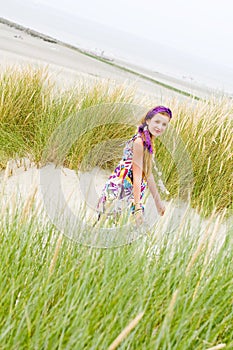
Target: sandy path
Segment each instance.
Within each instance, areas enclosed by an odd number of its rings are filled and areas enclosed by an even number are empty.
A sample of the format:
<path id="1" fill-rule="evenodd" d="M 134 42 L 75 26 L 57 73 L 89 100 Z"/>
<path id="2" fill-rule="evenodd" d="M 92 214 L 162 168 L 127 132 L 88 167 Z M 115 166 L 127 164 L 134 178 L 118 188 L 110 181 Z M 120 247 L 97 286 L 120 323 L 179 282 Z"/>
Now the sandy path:
<path id="1" fill-rule="evenodd" d="M 44 228 L 48 224 L 53 223 L 57 229 L 68 237 L 81 244 L 103 247 L 109 247 L 124 244 L 137 238 L 141 234 L 145 235 L 146 231 L 159 235 L 163 234 L 179 235 L 179 226 L 183 226 L 189 223 L 194 234 L 198 232 L 203 232 L 203 235 L 211 235 L 214 231 L 214 245 L 219 248 L 224 241 L 227 224 L 218 224 L 218 219 L 204 220 L 187 204 L 177 201 L 164 202 L 166 207 L 166 211 L 164 216 L 160 217 L 157 212 L 151 197 L 147 198 L 145 209 L 145 227 L 137 231 L 133 225 L 124 226 L 122 231 L 117 230 L 113 227 L 108 230 L 100 230 L 97 228 L 98 237 L 94 235 L 95 232 L 92 227 L 97 218 L 96 205 L 104 184 L 107 178 L 108 174 L 97 167 L 86 173 L 76 173 L 75 171 L 61 167 L 56 167 L 50 163 L 39 169 L 27 162 L 26 171 L 24 166 L 12 162 L 10 167 L 0 174 L 1 221 L 5 219 L 8 212 L 13 218 L 16 214 L 19 220 L 23 219 L 29 222 L 31 217 L 36 215 L 37 219 Z"/>
<path id="2" fill-rule="evenodd" d="M 26 65 L 29 63 L 35 66 L 48 66 L 50 71 L 56 78 L 56 82 L 64 88 L 75 85 L 81 79 L 89 80 L 94 82 L 97 79 L 105 80 L 120 84 L 125 84 L 136 88 L 136 95 L 155 99 L 164 100 L 174 97 L 181 99 L 186 99 L 187 97 L 164 87 L 158 85 L 153 82 L 104 62 L 103 62 L 60 44 L 52 43 L 31 35 L 26 32 L 4 24 L 0 22 L 0 61 L 1 69 L 3 69 L 8 65 Z M 147 71 L 131 65 L 126 66 L 132 70 L 137 70 L 139 73 L 179 89 L 192 93 L 200 95 L 206 95 L 207 91 L 202 91 L 189 84 L 181 82 L 173 78 L 170 78 L 158 73 Z M 123 66 L 123 62 L 115 61 L 118 65 Z"/>

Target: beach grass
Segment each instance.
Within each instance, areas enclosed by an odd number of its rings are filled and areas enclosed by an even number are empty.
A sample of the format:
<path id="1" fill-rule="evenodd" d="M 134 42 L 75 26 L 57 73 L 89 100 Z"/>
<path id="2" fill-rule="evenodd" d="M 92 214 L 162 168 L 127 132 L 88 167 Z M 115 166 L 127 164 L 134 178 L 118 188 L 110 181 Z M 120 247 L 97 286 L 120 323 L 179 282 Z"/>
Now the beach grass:
<path id="1" fill-rule="evenodd" d="M 69 149 L 64 158 L 58 160 L 71 169 L 77 169 L 80 165 L 84 165 L 87 151 L 95 150 L 95 154 L 88 158 L 89 165 L 98 166 L 111 170 L 121 157 L 122 151 L 118 144 L 107 151 L 107 147 L 98 149 L 98 145 L 116 139 L 128 140 L 136 130 L 126 117 L 126 124 L 118 123 L 117 116 L 114 123 L 114 106 L 124 106 L 120 110 L 120 121 L 128 113 L 127 109 L 129 105 L 141 106 L 146 110 L 161 101 L 150 101 L 145 103 L 135 98 L 133 89 L 123 85 L 98 82 L 88 87 L 81 83 L 78 87 L 65 91 L 57 90 L 51 80 L 46 69 L 36 69 L 29 66 L 23 69 L 10 67 L 1 73 L 0 94 L 0 168 L 5 169 L 8 160 L 27 156 L 39 165 L 42 159 L 44 150 L 55 130 L 64 128 L 65 123 L 72 115 L 76 115 L 93 127 L 80 134 L 77 140 L 69 145 Z M 173 98 L 166 103 L 173 110 L 173 118 L 171 122 L 172 132 L 168 131 L 163 136 L 163 142 L 158 138 L 155 143 L 156 157 L 163 171 L 163 179 L 172 195 L 167 199 L 179 196 L 183 199 L 187 199 L 187 194 L 179 193 L 179 171 L 173 152 L 177 158 L 186 160 L 184 154 L 188 155 L 191 166 L 192 183 L 186 183 L 192 206 L 205 216 L 211 215 L 214 208 L 221 213 L 226 207 L 230 215 L 232 211 L 232 204 L 233 182 L 232 174 L 233 162 L 233 140 L 231 136 L 233 108 L 233 101 L 226 97 L 213 98 L 199 102 L 192 100 L 184 102 Z M 173 143 L 174 135 L 178 141 L 173 147 L 172 151 L 167 149 L 166 143 Z M 53 148 L 55 154 L 62 143 L 58 137 L 57 146 Z M 101 123 L 97 122 L 97 115 L 102 113 Z M 54 154 L 50 154 L 50 161 L 56 161 Z M 97 106 L 103 106 L 97 114 Z M 188 164 L 183 164 L 184 169 Z"/>
<path id="2" fill-rule="evenodd" d="M 176 105 L 173 109 L 175 117 L 173 123 L 175 130 L 182 140 L 182 148 L 186 150 L 192 165 L 193 177 L 193 187 L 191 197 L 191 201 L 192 205 L 205 215 L 209 215 L 216 208 L 220 212 L 227 208 L 232 215 L 233 191 L 233 180 L 231 175 L 233 166 L 233 140 L 231 134 L 233 127 L 233 104 L 231 100 L 226 97 L 218 98 L 213 96 L 210 100 L 203 101 L 199 101 L 194 104 L 188 104 L 184 102 L 178 103 L 176 100 Z M 159 139 L 157 139 L 158 147 L 157 156 L 167 171 L 168 181 L 171 187 L 177 186 L 177 170 L 174 163 L 170 159 L 170 166 L 166 162 L 164 158 L 164 148 Z"/>
<path id="3" fill-rule="evenodd" d="M 232 225 L 224 220 L 232 211 L 232 139 L 231 135 L 233 110 L 232 101 L 226 98 L 214 99 L 207 101 L 180 102 L 173 99 L 167 102 L 173 113 L 172 128 L 167 135 L 167 140 L 175 135 L 177 139 L 176 148 L 187 152 L 191 161 L 193 174 L 193 187 L 190 196 L 190 205 L 179 226 L 174 226 L 174 212 L 168 213 L 165 220 L 159 221 L 150 233 L 129 245 L 112 249 L 99 249 L 80 245 L 62 235 L 51 222 L 39 216 L 34 204 L 33 194 L 23 206 L 12 203 L 8 206 L 4 196 L 1 197 L 0 230 L 1 239 L 0 292 L 1 307 L 0 312 L 0 349 L 131 349 L 212 350 L 233 348 L 232 249 Z M 49 139 L 60 126 L 62 130 L 71 116 L 79 112 L 80 120 L 86 117 L 85 111 L 97 111 L 96 106 L 107 106 L 139 104 L 143 102 L 135 100 L 133 91 L 123 86 L 114 86 L 100 83 L 88 88 L 84 86 L 63 92 L 56 90 L 46 70 L 29 68 L 25 70 L 9 69 L 2 73 L 0 87 L 0 167 L 4 170 L 8 160 L 28 156 L 39 166 Z M 96 165 L 110 169 L 117 160 L 121 150 L 117 147 L 108 151 L 110 155 L 103 155 L 97 147 L 100 142 L 105 147 L 110 140 L 127 139 L 135 129 L 130 123 L 108 123 L 108 113 L 101 115 L 105 122 L 87 130 L 70 148 L 62 164 L 75 170 L 83 163 L 88 148 L 95 151 L 87 160 Z M 174 157 L 166 148 L 166 142 L 157 139 L 155 143 L 156 157 L 163 171 L 164 180 L 171 193 L 170 198 L 176 198 L 179 191 L 178 171 Z M 197 208 L 208 220 L 194 221 L 191 206 Z M 90 120 L 96 122 L 97 114 L 92 113 Z"/>
<path id="4" fill-rule="evenodd" d="M 0 349 L 164 349 L 181 350 L 233 349 L 233 335 L 232 322 L 233 316 L 232 281 L 233 277 L 232 262 L 232 227 L 227 226 L 224 234 L 219 237 L 219 229 L 223 221 L 223 215 L 213 214 L 207 223 L 202 222 L 195 224 L 190 207 L 186 213 L 185 219 L 178 229 L 172 226 L 172 213 L 163 221 L 156 225 L 154 232 L 148 232 L 148 239 L 143 238 L 123 247 L 111 249 L 100 249 L 82 246 L 63 236 L 46 220 L 42 223 L 34 212 L 32 201 L 29 215 L 25 208 L 16 207 L 10 215 L 6 205 L 0 220 L 0 233 L 1 237 L 0 294 L 1 305 L 0 314 Z"/>

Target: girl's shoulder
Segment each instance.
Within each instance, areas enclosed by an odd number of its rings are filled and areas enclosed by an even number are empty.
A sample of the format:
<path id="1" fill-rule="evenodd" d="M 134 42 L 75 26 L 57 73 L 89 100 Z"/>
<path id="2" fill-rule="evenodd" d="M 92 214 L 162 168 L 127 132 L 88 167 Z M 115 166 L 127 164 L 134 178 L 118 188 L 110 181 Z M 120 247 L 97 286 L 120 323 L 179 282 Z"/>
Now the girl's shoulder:
<path id="1" fill-rule="evenodd" d="M 135 142 L 136 141 L 138 143 L 143 143 L 142 136 L 138 133 L 134 135 L 128 142 Z"/>
<path id="2" fill-rule="evenodd" d="M 136 142 L 138 144 L 143 144 L 143 140 L 140 134 L 138 133 L 136 134 L 130 139 L 126 142 L 125 147 L 128 148 L 133 148 L 133 144 Z"/>
<path id="3" fill-rule="evenodd" d="M 143 140 L 141 136 L 142 135 L 137 135 L 137 137 L 135 137 L 133 141 L 134 143 L 143 145 Z"/>
<path id="4" fill-rule="evenodd" d="M 133 154 L 133 145 L 135 141 L 138 143 L 139 142 L 140 142 L 140 138 L 140 135 L 136 134 L 128 140 L 125 144 L 123 152 L 123 160 L 127 159 L 132 158 Z M 138 141 L 136 140 L 139 140 L 139 141 Z"/>
<path id="5" fill-rule="evenodd" d="M 131 138 L 130 142 L 131 141 L 130 143 L 132 148 L 133 148 L 133 144 L 139 145 L 143 147 L 143 140 L 141 135 L 140 134 L 136 134 Z"/>
<path id="6" fill-rule="evenodd" d="M 126 142 L 123 153 L 124 157 L 124 159 L 128 158 L 132 158 L 133 152 L 133 147 L 134 143 L 138 144 L 143 145 L 143 141 L 140 134 L 135 134 L 131 139 Z"/>

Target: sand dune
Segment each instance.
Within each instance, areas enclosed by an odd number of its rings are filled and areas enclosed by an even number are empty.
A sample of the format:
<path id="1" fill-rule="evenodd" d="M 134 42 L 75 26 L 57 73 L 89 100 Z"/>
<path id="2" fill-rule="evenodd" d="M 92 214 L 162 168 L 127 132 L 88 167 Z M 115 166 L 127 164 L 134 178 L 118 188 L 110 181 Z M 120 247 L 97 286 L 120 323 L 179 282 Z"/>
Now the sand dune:
<path id="1" fill-rule="evenodd" d="M 89 172 L 83 173 L 77 173 L 73 170 L 61 167 L 56 167 L 51 163 L 41 168 L 36 168 L 34 164 L 30 163 L 29 159 L 25 158 L 17 161 L 9 161 L 6 171 L 1 173 L 0 180 L 0 196 L 2 204 L 1 210 L 2 214 L 7 212 L 13 217 L 16 215 L 20 216 L 25 216 L 27 221 L 36 215 L 37 219 L 42 225 L 52 224 L 61 232 L 76 242 L 88 245 L 102 247 L 108 247 L 121 245 L 135 240 L 141 236 L 145 237 L 148 230 L 157 234 L 161 234 L 161 230 L 165 230 L 170 232 L 170 234 L 175 234 L 179 226 L 184 224 L 185 221 L 192 223 L 192 230 L 196 230 L 198 226 L 204 233 L 206 229 L 211 233 L 217 226 L 217 231 L 216 246 L 220 247 L 224 240 L 227 224 L 218 225 L 218 219 L 207 220 L 203 220 L 194 209 L 190 207 L 189 203 L 184 203 L 178 200 L 165 201 L 166 211 L 164 217 L 159 217 L 152 199 L 150 195 L 146 202 L 145 211 L 145 224 L 139 230 L 132 224 L 124 226 L 122 230 L 113 228 L 97 230 L 98 236 L 93 234 L 95 233 L 92 225 L 96 223 L 97 218 L 96 205 L 102 189 L 108 175 L 109 174 L 96 167 Z"/>
<path id="2" fill-rule="evenodd" d="M 63 168 L 56 168 L 52 163 L 38 170 L 28 159 L 14 161 L 9 161 L 7 169 L 0 174 L 0 189 L 2 205 L 2 214 L 7 207 L 12 213 L 19 208 L 26 210 L 33 202 L 33 208 L 37 211 L 38 217 L 43 223 L 47 220 L 54 222 L 58 227 L 62 223 L 64 229 L 64 222 L 69 222 L 68 229 L 73 230 L 76 224 L 77 215 L 84 206 L 86 211 L 83 222 L 94 222 L 96 215 L 95 209 L 99 194 L 108 175 L 97 168 L 88 173 L 78 174 L 71 170 Z M 86 55 L 76 50 L 50 40 L 33 36 L 25 31 L 0 23 L 0 57 L 1 71 L 12 65 L 19 67 L 30 64 L 36 67 L 41 66 L 46 66 L 53 77 L 56 77 L 56 83 L 63 88 L 68 88 L 75 85 L 81 79 L 87 80 L 91 83 L 99 80 L 134 86 L 138 96 L 154 99 L 165 100 L 175 96 L 181 99 L 187 99 L 188 97 L 169 88 L 156 84 L 148 79 L 108 63 Z M 201 220 L 199 216 L 188 204 L 173 201 L 166 204 L 167 210 L 164 217 L 159 217 L 153 204 L 148 206 L 147 217 L 151 227 L 161 222 L 169 226 L 172 233 L 179 226 L 188 211 L 195 225 L 199 225 Z M 174 80 L 157 75 L 156 79 L 160 78 L 161 82 L 177 89 L 181 87 L 185 92 L 190 92 L 190 88 Z M 138 73 L 145 75 L 150 73 L 142 70 Z M 82 237 L 86 243 L 91 242 L 89 238 Z M 225 226 L 221 228 L 223 239 Z M 205 92 L 198 90 L 199 97 Z M 56 221 L 58 216 L 64 221 Z M 138 67 L 126 67 L 131 70 Z M 207 221 L 202 223 L 205 227 Z M 119 66 L 124 63 L 118 62 Z"/>

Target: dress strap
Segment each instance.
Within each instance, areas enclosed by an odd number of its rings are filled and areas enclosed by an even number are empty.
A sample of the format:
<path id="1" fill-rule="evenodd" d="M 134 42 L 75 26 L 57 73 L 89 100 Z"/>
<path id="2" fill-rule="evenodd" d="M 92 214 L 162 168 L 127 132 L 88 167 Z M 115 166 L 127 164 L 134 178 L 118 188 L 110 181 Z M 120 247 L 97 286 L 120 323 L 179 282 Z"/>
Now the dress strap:
<path id="1" fill-rule="evenodd" d="M 141 138 L 141 135 L 138 133 L 134 135 L 128 142 L 133 141 L 139 137 Z"/>

